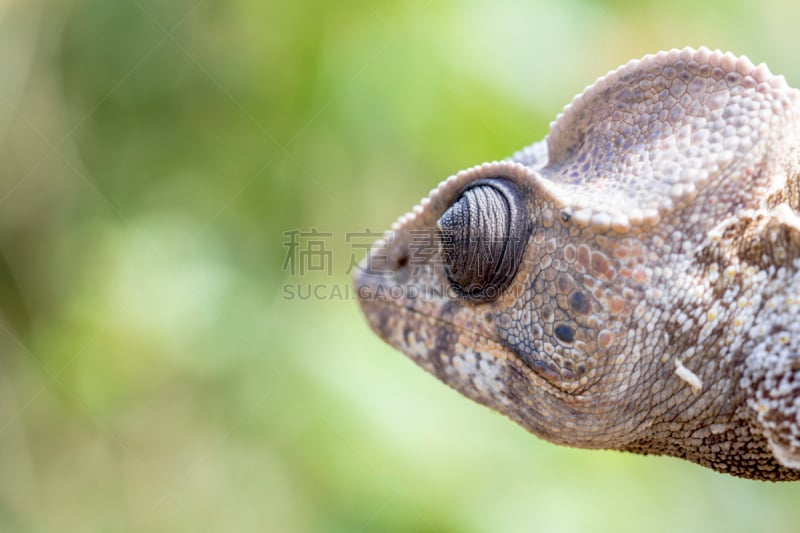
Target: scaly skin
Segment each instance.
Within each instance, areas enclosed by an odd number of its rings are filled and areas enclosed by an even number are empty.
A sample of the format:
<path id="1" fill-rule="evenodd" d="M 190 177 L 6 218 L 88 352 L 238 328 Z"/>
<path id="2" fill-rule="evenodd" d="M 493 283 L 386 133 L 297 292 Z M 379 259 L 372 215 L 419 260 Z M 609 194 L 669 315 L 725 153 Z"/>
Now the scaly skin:
<path id="1" fill-rule="evenodd" d="M 375 245 L 353 279 L 367 320 L 380 336 L 461 394 L 504 414 L 543 439 L 568 446 L 615 449 L 674 456 L 741 477 L 774 480 L 800 480 L 800 94 L 762 66 L 755 67 L 745 58 L 702 50 L 683 49 L 646 57 L 607 74 L 574 100 L 555 121 L 547 138 L 501 162 L 486 163 L 446 179 Z M 488 247 L 502 239 L 521 241 L 519 261 L 501 262 Z M 460 269 L 495 290 L 476 297 L 459 288 Z M 489 266 L 464 265 L 477 247 Z M 498 216 L 502 205 L 519 208 L 523 218 Z M 481 186 L 496 203 L 463 192 Z"/>

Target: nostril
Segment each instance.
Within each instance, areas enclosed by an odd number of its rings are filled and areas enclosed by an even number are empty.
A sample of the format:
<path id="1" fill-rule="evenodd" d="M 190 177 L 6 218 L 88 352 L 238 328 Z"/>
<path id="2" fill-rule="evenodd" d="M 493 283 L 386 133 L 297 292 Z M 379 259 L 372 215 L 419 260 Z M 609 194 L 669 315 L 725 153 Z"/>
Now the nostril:
<path id="1" fill-rule="evenodd" d="M 404 268 L 408 263 L 408 254 L 404 254 L 397 258 L 396 263 L 398 268 Z"/>

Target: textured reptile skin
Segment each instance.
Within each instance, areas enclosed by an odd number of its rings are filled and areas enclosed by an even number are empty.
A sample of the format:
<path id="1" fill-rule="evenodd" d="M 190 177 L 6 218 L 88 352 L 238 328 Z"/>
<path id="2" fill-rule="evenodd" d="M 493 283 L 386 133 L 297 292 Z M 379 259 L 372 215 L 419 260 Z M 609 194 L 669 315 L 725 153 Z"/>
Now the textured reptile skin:
<path id="1" fill-rule="evenodd" d="M 369 324 L 382 338 L 460 393 L 505 415 L 544 439 L 564 445 L 676 456 L 741 477 L 775 480 L 800 480 L 800 104 L 800 92 L 747 59 L 704 49 L 664 52 L 632 62 L 604 76 L 574 99 L 553 123 L 548 137 L 504 161 L 482 164 L 446 179 L 376 243 L 353 279 Z M 452 261 L 481 256 L 473 249 L 442 250 L 444 231 L 460 231 L 448 246 L 487 246 L 482 241 L 467 242 L 460 233 L 521 238 L 524 251 L 512 267 L 453 265 Z M 496 268 L 476 280 L 493 280 L 503 274 L 497 294 L 471 299 L 453 288 L 453 271 L 467 279 L 476 268 Z M 521 222 L 482 211 L 504 205 L 524 210 L 528 217 Z M 469 213 L 485 221 L 462 230 L 451 221 L 469 224 Z M 500 181 L 515 193 L 503 195 L 491 190 Z M 480 179 L 488 188 L 463 196 Z M 461 200 L 457 217 L 450 210 Z M 492 258 L 504 249 L 494 245 Z"/>

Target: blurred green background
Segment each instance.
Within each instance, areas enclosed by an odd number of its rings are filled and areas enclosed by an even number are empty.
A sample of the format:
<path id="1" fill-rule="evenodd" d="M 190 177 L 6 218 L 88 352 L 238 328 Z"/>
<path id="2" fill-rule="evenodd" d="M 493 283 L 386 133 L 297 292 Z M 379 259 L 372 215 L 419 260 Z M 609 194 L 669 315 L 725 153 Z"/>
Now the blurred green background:
<path id="1" fill-rule="evenodd" d="M 800 485 L 774 485 L 734 479 L 676 460 L 550 446 L 440 384 L 371 334 L 347 292 L 350 261 L 364 254 L 348 233 L 383 230 L 451 172 L 487 160 L 501 158 L 543 136 L 561 107 L 596 77 L 626 61 L 660 49 L 703 44 L 746 54 L 800 85 L 796 30 L 800 4 L 789 0 L 764 2 L 696 1 L 433 2 L 205 0 L 0 0 L 0 532 L 179 531 L 796 531 L 800 520 Z M 319 230 L 323 265 L 302 274 L 288 256 L 287 232 Z M 324 288 L 311 298 L 301 292 L 311 285 Z"/>

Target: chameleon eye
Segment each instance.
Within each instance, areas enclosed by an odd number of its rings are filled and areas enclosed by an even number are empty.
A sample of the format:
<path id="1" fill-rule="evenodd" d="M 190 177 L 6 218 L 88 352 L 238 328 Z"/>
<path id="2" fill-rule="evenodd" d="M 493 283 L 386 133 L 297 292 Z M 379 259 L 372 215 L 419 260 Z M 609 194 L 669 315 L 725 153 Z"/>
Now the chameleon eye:
<path id="1" fill-rule="evenodd" d="M 438 224 L 441 236 L 442 252 L 446 272 L 452 286 L 462 298 L 482 302 L 495 300 L 514 278 L 520 262 L 527 238 L 527 218 L 522 199 L 517 187 L 511 182 L 501 179 L 478 180 L 462 192 L 460 196 L 440 218 Z"/>

